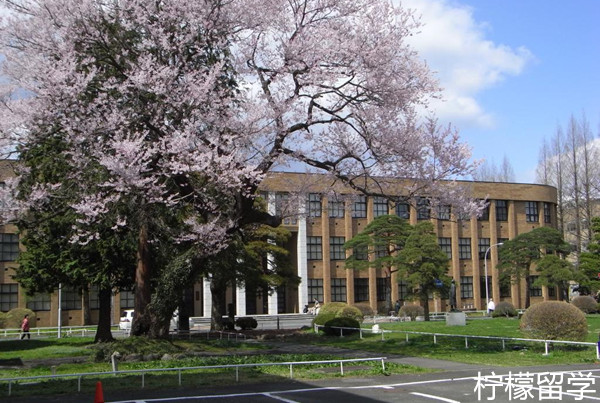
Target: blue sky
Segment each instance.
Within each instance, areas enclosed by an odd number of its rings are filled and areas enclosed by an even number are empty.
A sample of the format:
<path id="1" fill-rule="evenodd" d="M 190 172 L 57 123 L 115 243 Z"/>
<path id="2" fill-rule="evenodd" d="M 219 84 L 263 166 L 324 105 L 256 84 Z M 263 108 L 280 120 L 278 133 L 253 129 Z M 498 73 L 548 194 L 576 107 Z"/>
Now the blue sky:
<path id="1" fill-rule="evenodd" d="M 464 141 L 471 145 L 474 159 L 488 159 L 499 165 L 505 155 L 513 166 L 517 182 L 534 182 L 539 152 L 544 138 L 551 139 L 559 125 L 564 127 L 572 114 L 579 118 L 584 111 L 594 135 L 600 134 L 600 14 L 600 0 L 403 0 L 403 6 L 414 9 L 421 15 L 423 25 L 413 44 L 435 72 L 445 90 L 445 102 L 434 107 L 441 120 L 452 123 L 457 126 Z"/>

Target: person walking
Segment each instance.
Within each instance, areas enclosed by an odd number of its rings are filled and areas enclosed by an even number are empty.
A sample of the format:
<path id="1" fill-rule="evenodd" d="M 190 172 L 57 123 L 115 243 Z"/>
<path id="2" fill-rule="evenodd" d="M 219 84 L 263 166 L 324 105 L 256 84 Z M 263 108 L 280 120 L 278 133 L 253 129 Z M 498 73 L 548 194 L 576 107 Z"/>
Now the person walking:
<path id="1" fill-rule="evenodd" d="M 27 335 L 28 341 L 30 338 L 30 334 L 29 315 L 27 314 L 26 313 L 21 323 L 21 340 L 23 340 Z"/>
<path id="2" fill-rule="evenodd" d="M 488 315 L 492 315 L 495 309 L 495 304 L 493 300 L 494 299 L 490 299 L 488 303 L 487 309 L 488 313 Z"/>

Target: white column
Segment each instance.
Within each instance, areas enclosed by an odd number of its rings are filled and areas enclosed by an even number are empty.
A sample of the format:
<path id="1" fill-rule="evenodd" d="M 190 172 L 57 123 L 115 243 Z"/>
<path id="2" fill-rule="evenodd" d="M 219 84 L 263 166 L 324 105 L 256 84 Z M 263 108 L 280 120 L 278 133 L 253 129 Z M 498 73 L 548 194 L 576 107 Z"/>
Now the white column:
<path id="1" fill-rule="evenodd" d="M 236 288 L 236 316 L 245 316 L 246 314 L 246 293 L 245 288 L 243 288 L 238 285 Z"/>
<path id="2" fill-rule="evenodd" d="M 211 317 L 212 305 L 212 294 L 210 288 L 210 279 L 206 278 L 203 278 L 203 316 L 206 317 Z"/>
<path id="3" fill-rule="evenodd" d="M 300 215 L 298 221 L 297 250 L 297 261 L 298 275 L 301 279 L 301 283 L 299 284 L 298 295 L 298 301 L 300 312 L 304 309 L 305 305 L 309 304 L 308 297 L 308 275 L 307 252 L 307 230 L 305 212 L 305 207 L 303 204 L 300 209 Z"/>
<path id="4" fill-rule="evenodd" d="M 268 314 L 271 315 L 277 315 L 278 313 L 278 294 L 276 290 L 271 293 L 269 293 L 268 298 L 267 304 L 268 306 Z"/>

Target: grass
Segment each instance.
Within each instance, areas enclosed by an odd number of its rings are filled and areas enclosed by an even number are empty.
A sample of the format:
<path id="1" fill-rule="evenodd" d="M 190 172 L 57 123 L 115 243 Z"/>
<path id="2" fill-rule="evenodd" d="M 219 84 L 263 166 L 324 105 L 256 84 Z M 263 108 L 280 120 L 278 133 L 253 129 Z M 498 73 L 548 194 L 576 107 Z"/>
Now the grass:
<path id="1" fill-rule="evenodd" d="M 363 333 L 363 340 L 357 335 L 342 338 L 321 336 L 316 342 L 340 347 L 370 351 L 380 354 L 393 354 L 450 360 L 461 362 L 486 365 L 519 366 L 558 364 L 593 363 L 597 361 L 595 347 L 573 346 L 554 344 L 551 348 L 548 355 L 544 355 L 545 347 L 543 343 L 533 343 L 518 341 L 505 341 L 505 350 L 500 340 L 469 339 L 467 349 L 464 338 L 437 336 L 436 344 L 431 335 L 411 335 L 407 336 L 400 331 L 422 332 L 455 335 L 492 336 L 514 338 L 529 338 L 519 330 L 519 320 L 507 318 L 494 318 L 468 321 L 466 326 L 448 326 L 443 322 L 402 322 L 379 324 L 381 328 L 398 332 L 385 334 L 383 342 L 380 334 Z M 600 330 L 600 315 L 588 315 L 589 332 L 587 342 L 597 342 Z"/>
<path id="2" fill-rule="evenodd" d="M 264 344 L 223 340 L 153 340 L 132 337 L 112 343 L 94 345 L 91 338 L 48 339 L 27 341 L 13 340 L 0 342 L 0 353 L 4 359 L 14 358 L 35 359 L 47 362 L 32 368 L 0 369 L 0 378 L 43 376 L 53 374 L 67 374 L 91 372 L 108 372 L 112 370 L 108 352 L 119 351 L 124 355 L 137 354 L 141 356 L 171 354 L 172 360 L 155 359 L 148 361 L 119 361 L 119 371 L 239 364 L 297 361 L 317 361 L 337 359 L 341 357 L 319 354 L 265 354 L 261 352 L 268 347 Z M 29 381 L 12 385 L 12 396 L 64 394 L 77 391 L 77 379 L 46 379 Z M 235 368 L 184 371 L 181 387 L 192 386 L 228 385 L 236 382 Z M 128 374 L 116 376 L 108 375 L 84 377 L 81 384 L 82 396 L 93 393 L 97 381 L 101 379 L 105 389 L 116 390 L 138 390 L 142 384 L 142 375 Z M 428 372 L 428 370 L 412 366 L 387 363 L 384 374 L 380 362 L 362 362 L 357 365 L 344 364 L 344 376 L 366 376 Z M 261 366 L 239 369 L 239 382 L 263 382 L 290 377 L 289 365 L 277 366 Z M 318 364 L 294 366 L 294 379 L 310 379 L 340 377 L 339 364 Z M 173 371 L 160 371 L 144 375 L 144 388 L 179 388 L 179 375 Z M 84 357 L 85 362 L 52 364 L 53 359 L 61 357 Z M 0 396 L 6 395 L 8 388 L 6 383 L 0 382 Z"/>

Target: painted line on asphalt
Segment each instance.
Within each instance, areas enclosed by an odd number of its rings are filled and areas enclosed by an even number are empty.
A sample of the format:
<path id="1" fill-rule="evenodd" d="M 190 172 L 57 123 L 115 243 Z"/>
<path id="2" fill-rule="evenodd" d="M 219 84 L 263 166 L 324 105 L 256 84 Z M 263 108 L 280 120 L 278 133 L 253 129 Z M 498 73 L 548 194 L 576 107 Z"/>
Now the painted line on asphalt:
<path id="1" fill-rule="evenodd" d="M 437 396 L 427 394 L 416 392 L 410 392 L 410 394 L 423 397 L 441 401 L 449 403 L 461 403 L 458 401 L 454 400 Z"/>

